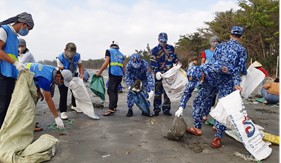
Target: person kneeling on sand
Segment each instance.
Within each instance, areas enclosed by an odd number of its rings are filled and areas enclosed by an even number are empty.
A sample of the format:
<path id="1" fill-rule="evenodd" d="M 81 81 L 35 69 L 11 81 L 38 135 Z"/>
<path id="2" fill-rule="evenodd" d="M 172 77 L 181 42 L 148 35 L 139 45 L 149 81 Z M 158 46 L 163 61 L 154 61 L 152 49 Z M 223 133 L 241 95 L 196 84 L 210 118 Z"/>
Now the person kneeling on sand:
<path id="1" fill-rule="evenodd" d="M 45 98 L 50 110 L 52 113 L 55 119 L 56 124 L 58 128 L 62 129 L 64 128 L 64 124 L 62 120 L 59 116 L 56 110 L 55 105 L 52 99 L 51 92 L 52 87 L 54 84 L 61 85 L 65 85 L 67 88 L 69 85 L 69 83 L 72 79 L 72 75 L 71 71 L 67 70 L 59 70 L 52 66 L 40 64 L 38 63 L 28 63 L 27 65 L 27 69 L 34 73 L 34 81 L 37 88 L 38 97 L 40 97 L 37 99 L 41 99 L 42 102 L 44 98 Z M 42 94 L 40 89 L 44 90 L 43 91 L 43 94 Z"/>

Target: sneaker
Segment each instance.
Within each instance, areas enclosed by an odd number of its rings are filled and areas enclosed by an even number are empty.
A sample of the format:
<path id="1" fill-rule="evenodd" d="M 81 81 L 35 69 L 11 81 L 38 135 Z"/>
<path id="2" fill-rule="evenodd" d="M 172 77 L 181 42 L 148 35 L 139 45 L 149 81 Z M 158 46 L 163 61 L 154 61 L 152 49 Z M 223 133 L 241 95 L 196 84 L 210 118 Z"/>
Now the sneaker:
<path id="1" fill-rule="evenodd" d="M 68 118 L 67 114 L 65 113 L 67 112 L 62 112 L 60 115 L 62 120 L 67 120 Z"/>
<path id="2" fill-rule="evenodd" d="M 95 114 L 94 113 L 93 119 L 96 120 L 100 120 L 100 118 Z"/>
<path id="3" fill-rule="evenodd" d="M 129 117 L 133 116 L 133 112 L 132 109 L 129 109 L 127 114 L 125 115 L 128 117 Z"/>
<path id="4" fill-rule="evenodd" d="M 80 108 L 72 106 L 71 105 L 71 109 L 76 111 L 78 113 L 82 113 L 82 110 L 81 112 Z"/>

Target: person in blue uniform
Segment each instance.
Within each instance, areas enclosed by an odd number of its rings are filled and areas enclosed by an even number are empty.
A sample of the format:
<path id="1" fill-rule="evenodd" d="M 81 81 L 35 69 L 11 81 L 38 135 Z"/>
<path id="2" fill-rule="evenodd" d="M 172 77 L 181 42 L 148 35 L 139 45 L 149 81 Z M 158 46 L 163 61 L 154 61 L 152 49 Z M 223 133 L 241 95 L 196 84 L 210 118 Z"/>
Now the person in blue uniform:
<path id="1" fill-rule="evenodd" d="M 4 121 L 8 108 L 15 85 L 16 80 L 18 76 L 18 72 L 26 69 L 24 65 L 18 61 L 18 44 L 19 46 L 18 34 L 25 37 L 34 26 L 34 22 L 31 14 L 24 12 L 1 22 L 0 23 L 0 79 L 0 129 Z M 11 25 L 9 24 L 14 23 Z"/>
<path id="2" fill-rule="evenodd" d="M 218 99 L 219 99 L 228 95 L 234 91 L 238 90 L 242 91 L 242 87 L 240 85 L 241 79 L 240 75 L 247 75 L 246 65 L 247 55 L 246 50 L 241 44 L 242 40 L 242 36 L 244 31 L 243 27 L 237 26 L 232 26 L 230 34 L 230 41 L 221 43 L 216 47 L 214 55 L 211 62 L 215 62 L 217 61 L 225 65 L 229 66 L 233 68 L 233 72 L 231 75 L 225 76 L 222 80 L 219 85 L 214 85 L 218 93 Z M 214 125 L 216 129 L 215 137 L 210 145 L 214 148 L 221 148 L 221 140 L 223 136 L 223 132 L 225 131 L 226 127 L 218 122 L 216 121 Z M 204 96 L 199 94 L 195 100 L 193 104 L 194 110 L 201 110 L 196 108 L 201 108 L 205 100 L 211 104 L 211 100 L 207 100 L 201 97 Z M 188 132 L 194 135 L 200 136 L 202 134 L 194 127 L 186 129 Z M 206 92 L 205 94 L 209 95 L 212 94 L 207 91 L 202 90 L 202 93 Z M 198 116 L 200 118 L 203 116 Z M 208 88 L 205 89 L 208 90 Z M 208 96 L 211 97 L 213 96 Z"/>
<path id="3" fill-rule="evenodd" d="M 141 56 L 137 53 L 135 53 L 130 56 L 130 60 L 126 66 L 126 70 L 125 79 L 127 85 L 130 91 L 134 82 L 139 79 L 141 81 L 143 89 L 145 90 L 147 97 L 148 101 L 153 97 L 154 93 L 154 81 L 153 76 L 148 64 L 145 60 L 141 59 Z M 134 96 L 132 92 L 129 91 L 127 97 L 128 112 L 126 116 L 129 117 L 133 116 L 133 111 L 132 111 L 134 103 L 133 96 Z M 152 116 L 150 114 L 143 112 L 142 111 L 142 115 L 148 116 Z"/>
<path id="4" fill-rule="evenodd" d="M 202 87 L 193 102 L 193 113 L 194 127 L 188 128 L 187 131 L 194 135 L 198 136 L 202 134 L 201 128 L 202 126 L 202 118 L 206 111 L 208 115 L 210 110 L 208 110 L 211 106 L 212 102 L 212 98 L 217 92 L 217 86 L 223 82 L 226 78 L 228 79 L 234 71 L 232 67 L 228 65 L 224 65 L 218 61 L 214 62 L 209 62 L 200 66 L 195 66 L 191 68 L 187 71 L 188 82 L 185 89 L 183 96 L 182 95 L 180 106 L 178 110 L 175 114 L 176 116 L 180 116 L 185 108 L 187 102 L 191 96 L 194 89 L 199 81 L 203 79 Z"/>
<path id="5" fill-rule="evenodd" d="M 154 107 L 154 116 L 158 116 L 162 107 L 162 110 L 165 116 L 166 115 L 171 116 L 172 114 L 170 112 L 171 106 L 171 102 L 166 93 L 163 87 L 161 78 L 157 78 L 156 75 L 158 73 L 163 73 L 167 72 L 170 68 L 172 68 L 174 64 L 178 64 L 179 60 L 177 56 L 174 52 L 174 47 L 171 45 L 167 44 L 168 38 L 167 34 L 163 32 L 158 35 L 158 38 L 159 44 L 151 50 L 152 53 L 150 61 L 151 61 L 150 66 L 152 71 L 155 76 L 155 86 Z M 162 96 L 164 93 L 164 103 L 162 103 Z"/>
<path id="6" fill-rule="evenodd" d="M 219 43 L 220 42 L 218 37 L 215 35 L 213 36 L 211 36 L 209 40 L 210 48 L 205 50 L 201 52 L 201 64 L 207 63 L 210 62 L 213 57 L 214 53 L 216 47 Z M 208 114 L 209 114 L 208 110 L 212 109 L 210 108 L 205 110 L 204 109 L 203 116 L 203 121 L 204 123 L 207 119 Z M 216 102 L 216 95 L 214 95 L 212 101 L 212 105 L 210 106 L 214 107 Z"/>
<path id="7" fill-rule="evenodd" d="M 107 111 L 108 112 L 103 113 L 103 116 L 109 116 L 113 115 L 117 108 L 118 98 L 118 87 L 122 81 L 123 75 L 125 74 L 124 63 L 124 55 L 120 52 L 118 43 L 114 41 L 111 42 L 110 49 L 106 49 L 105 60 L 102 66 L 99 70 L 95 75 L 98 76 L 96 77 L 101 76 L 102 72 L 109 66 L 108 71 L 109 76 L 107 94 L 108 92 L 109 100 L 109 107 Z"/>
<path id="8" fill-rule="evenodd" d="M 227 42 L 222 43 L 217 46 L 214 53 L 213 60 L 221 61 L 221 62 L 225 64 L 230 65 L 235 69 L 235 72 L 230 79 L 226 80 L 220 85 L 218 85 L 218 99 L 219 99 L 228 95 L 233 92 L 233 91 L 238 90 L 242 91 L 242 87 L 240 85 L 241 79 L 240 75 L 246 75 L 247 73 L 247 69 L 246 65 L 247 57 L 246 49 L 242 46 L 242 36 L 244 31 L 243 27 L 237 26 L 233 26 L 230 33 L 230 40 Z M 214 125 L 217 128 L 216 133 L 211 145 L 214 148 L 220 148 L 221 146 L 221 140 L 223 136 L 223 132 L 225 131 L 226 127 L 218 122 L 216 121 Z"/>
<path id="9" fill-rule="evenodd" d="M 56 84 L 60 86 L 61 85 L 65 85 L 67 88 L 69 85 L 69 83 L 72 79 L 72 73 L 68 70 L 59 70 L 52 66 L 40 64 L 38 63 L 28 63 L 27 65 L 27 69 L 34 73 L 34 82 L 37 88 L 37 91 L 42 102 L 43 98 L 47 102 L 48 106 L 54 117 L 56 124 L 58 128 L 64 128 L 64 125 L 62 120 L 59 116 L 56 110 L 55 105 L 52 99 L 51 90 L 53 85 Z M 43 94 L 42 95 L 40 88 L 41 90 L 42 88 Z"/>

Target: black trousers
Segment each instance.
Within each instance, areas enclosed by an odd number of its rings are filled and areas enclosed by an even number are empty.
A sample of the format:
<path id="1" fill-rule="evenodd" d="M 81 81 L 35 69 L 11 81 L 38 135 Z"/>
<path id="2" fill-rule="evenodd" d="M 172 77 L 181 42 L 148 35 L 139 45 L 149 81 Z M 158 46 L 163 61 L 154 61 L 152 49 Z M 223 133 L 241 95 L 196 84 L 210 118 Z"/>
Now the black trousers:
<path id="1" fill-rule="evenodd" d="M 68 91 L 68 87 L 67 87 L 64 85 L 60 85 L 59 87 L 58 85 L 60 95 L 59 108 L 60 112 L 66 112 L 67 110 L 67 99 Z M 72 106 L 76 107 L 76 104 L 75 99 L 72 93 Z"/>
<path id="2" fill-rule="evenodd" d="M 7 77 L 3 76 L 0 72 L 0 129 L 3 123 L 9 106 L 11 99 L 12 94 L 15 86 L 15 83 L 16 79 L 15 78 Z"/>
<path id="3" fill-rule="evenodd" d="M 112 109 L 117 108 L 118 96 L 118 87 L 119 85 L 122 81 L 122 76 L 111 76 L 113 75 L 109 76 L 108 87 L 107 91 L 109 98 L 109 109 Z"/>

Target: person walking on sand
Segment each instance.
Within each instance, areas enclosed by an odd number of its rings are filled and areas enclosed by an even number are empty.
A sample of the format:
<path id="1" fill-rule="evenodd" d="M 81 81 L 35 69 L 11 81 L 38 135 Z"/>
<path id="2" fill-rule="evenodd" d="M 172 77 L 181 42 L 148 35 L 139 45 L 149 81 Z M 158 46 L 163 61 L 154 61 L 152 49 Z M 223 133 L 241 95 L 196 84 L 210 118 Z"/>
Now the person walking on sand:
<path id="1" fill-rule="evenodd" d="M 4 121 L 8 108 L 15 85 L 16 80 L 18 75 L 18 71 L 22 71 L 26 69 L 24 65 L 18 61 L 18 47 L 19 43 L 18 38 L 18 34 L 25 37 L 34 26 L 34 22 L 31 14 L 24 12 L 19 14 L 4 21 L 0 22 L 1 27 L 0 28 L 0 61 L 1 59 L 0 66 L 0 129 Z M 9 24 L 14 23 L 11 25 Z"/>
<path id="2" fill-rule="evenodd" d="M 118 101 L 118 87 L 122 81 L 123 75 L 125 74 L 124 63 L 124 55 L 120 52 L 118 43 L 114 41 L 113 40 L 110 46 L 110 49 L 107 49 L 105 53 L 105 60 L 102 66 L 99 70 L 95 75 L 97 76 L 101 76 L 102 72 L 109 66 L 108 72 L 109 78 L 108 83 L 108 87 L 107 91 L 109 98 L 109 107 L 107 111 L 101 115 L 106 116 L 108 116 L 113 115 L 116 110 Z"/>

